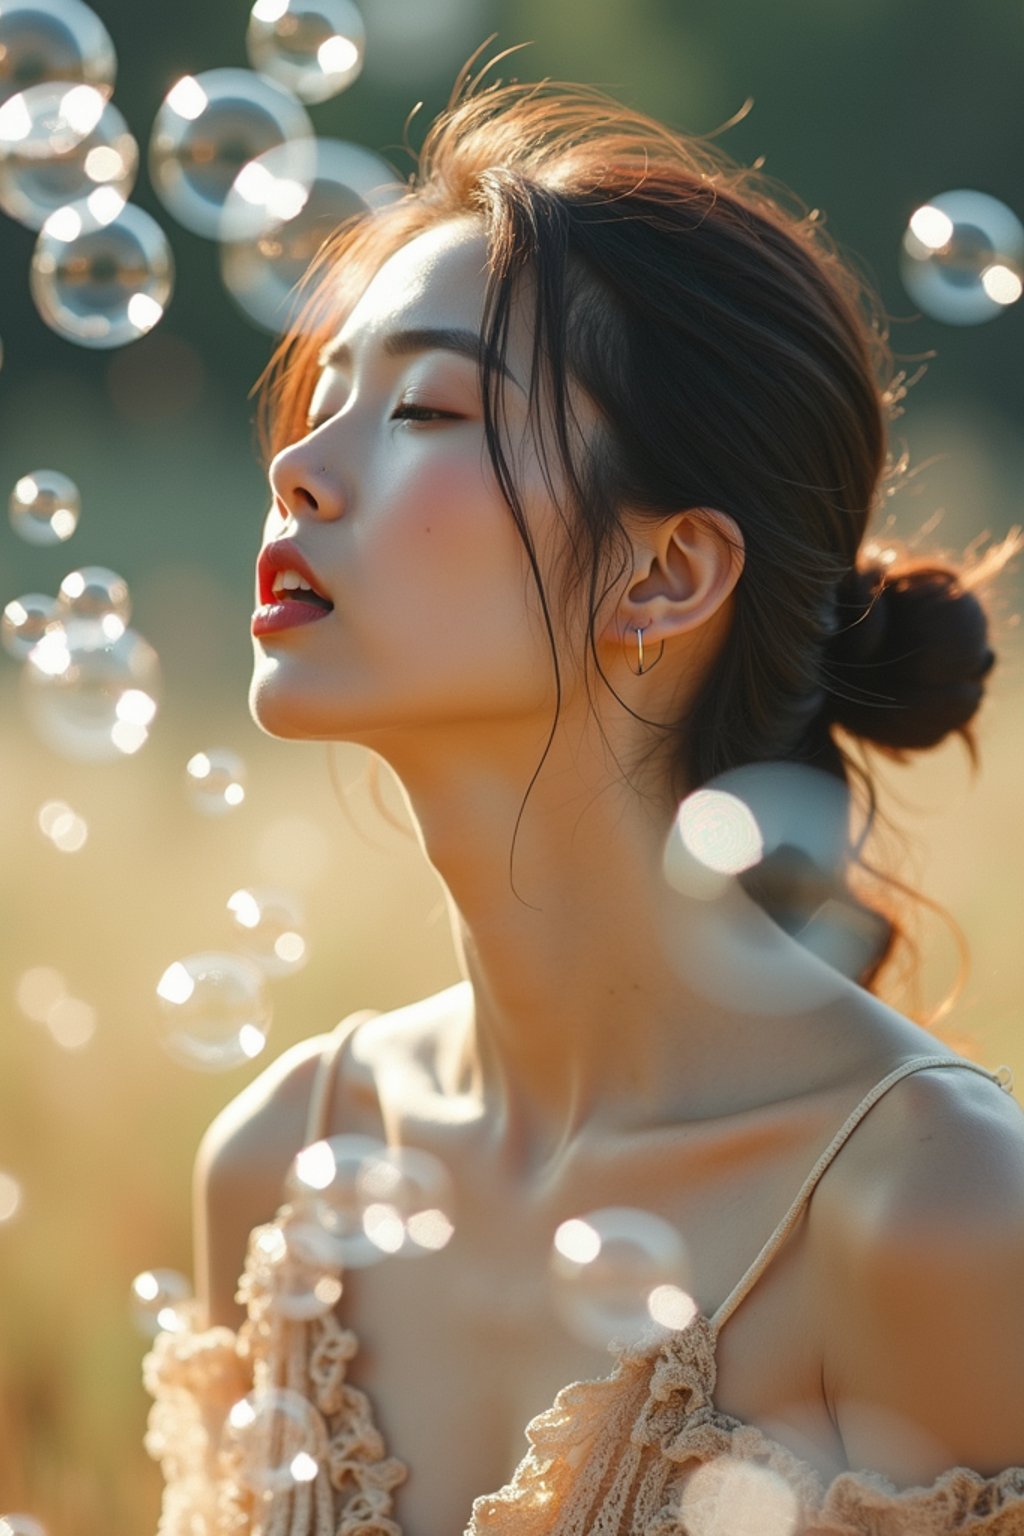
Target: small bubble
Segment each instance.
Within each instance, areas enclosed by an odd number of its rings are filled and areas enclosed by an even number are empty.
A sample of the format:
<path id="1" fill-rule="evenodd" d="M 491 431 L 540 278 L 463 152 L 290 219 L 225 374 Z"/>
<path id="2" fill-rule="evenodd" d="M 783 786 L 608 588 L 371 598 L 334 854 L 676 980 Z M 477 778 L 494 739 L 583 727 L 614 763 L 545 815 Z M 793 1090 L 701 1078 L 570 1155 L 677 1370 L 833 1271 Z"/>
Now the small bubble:
<path id="1" fill-rule="evenodd" d="M 979 324 L 994 318 L 1021 298 L 1024 267 L 1024 227 L 1016 214 L 996 198 L 974 190 L 960 189 L 938 195 L 914 211 L 903 238 L 900 260 L 900 275 L 910 298 L 927 314 L 950 325 Z"/>
<path id="2" fill-rule="evenodd" d="M 186 763 L 186 781 L 192 806 L 203 814 L 209 816 L 221 816 L 242 804 L 245 798 L 246 771 L 244 762 L 238 754 L 226 748 L 211 748 L 194 754 Z"/>
<path id="3" fill-rule="evenodd" d="M 243 1485 L 259 1494 L 287 1491 L 298 1483 L 312 1481 L 327 1450 L 326 1426 L 322 1417 L 308 1399 L 296 1392 L 285 1389 L 269 1389 L 252 1393 L 234 1405 L 227 1416 L 222 1443 L 231 1452 L 236 1475 Z"/>
<path id="4" fill-rule="evenodd" d="M 302 1321 L 325 1315 L 338 1303 L 342 1293 L 336 1250 L 328 1235 L 315 1222 L 294 1215 L 264 1230 L 256 1245 L 274 1271 L 271 1283 L 271 1306 L 276 1313 L 291 1320 Z"/>
<path id="5" fill-rule="evenodd" d="M 68 573 L 61 582 L 57 598 L 57 617 L 63 622 L 69 618 L 88 619 L 100 619 L 113 613 L 126 627 L 130 619 L 132 606 L 127 582 L 118 574 L 107 568 L 99 566 L 87 566 Z"/>
<path id="6" fill-rule="evenodd" d="M 87 199 L 99 188 L 115 192 L 123 205 L 134 186 L 138 163 L 138 146 L 120 112 L 97 90 L 87 85 L 49 82 L 32 88 L 0 105 L 0 206 L 10 217 L 37 231 L 58 210 Z"/>
<path id="7" fill-rule="evenodd" d="M 8 1173 L 0 1171 L 0 1223 L 4 1223 L 12 1219 L 18 1211 L 22 1202 L 22 1190 L 18 1180 Z"/>
<path id="8" fill-rule="evenodd" d="M 116 56 L 111 37 L 96 13 L 80 0 L 6 0 L 0 11 L 0 101 L 45 81 L 82 82 L 100 88 L 109 97 L 116 75 Z"/>
<path id="9" fill-rule="evenodd" d="M 147 212 L 124 201 L 112 187 L 100 187 L 85 200 L 57 210 L 44 222 L 31 263 L 30 288 L 37 310 L 46 324 L 65 339 L 87 348 L 104 349 L 123 346 L 148 333 L 162 317 L 171 299 L 174 277 L 173 255 L 163 230 Z"/>
<path id="10" fill-rule="evenodd" d="M 132 1316 L 135 1327 L 144 1337 L 153 1338 L 161 1331 L 171 1332 L 180 1331 L 191 1316 L 187 1305 L 192 1299 L 192 1288 L 188 1279 L 179 1272 L 169 1269 L 156 1269 L 139 1273 L 132 1282 L 131 1289 Z"/>
<path id="11" fill-rule="evenodd" d="M 300 900 L 289 892 L 257 888 L 236 890 L 228 899 L 227 906 L 232 916 L 236 939 L 243 952 L 253 959 L 268 976 L 281 976 L 293 973 L 304 965 L 308 957 L 306 941 L 303 935 L 304 917 Z"/>
<path id="12" fill-rule="evenodd" d="M 276 145 L 291 145 L 287 152 L 295 180 L 308 182 L 313 128 L 306 112 L 293 95 L 263 75 L 240 69 L 223 68 L 181 78 L 169 92 L 154 120 L 149 149 L 149 167 L 154 188 L 173 218 L 195 233 L 211 239 L 218 238 L 224 204 L 235 178 L 246 164 Z"/>
<path id="13" fill-rule="evenodd" d="M 0 621 L 0 635 L 5 650 L 17 660 L 24 660 L 33 647 L 42 637 L 50 623 L 54 622 L 57 616 L 56 599 L 43 594 L 28 593 L 7 603 Z"/>
<path id="14" fill-rule="evenodd" d="M 307 103 L 319 103 L 343 91 L 361 72 L 365 47 L 365 30 L 362 18 L 353 0 L 257 0 L 252 7 L 246 40 L 251 67 L 273 78 Z"/>
<path id="15" fill-rule="evenodd" d="M 81 507 L 79 491 L 73 481 L 59 471 L 40 469 L 24 475 L 17 481 L 9 501 L 9 517 L 14 531 L 27 542 L 38 545 L 53 545 L 68 540 L 77 528 Z"/>
<path id="16" fill-rule="evenodd" d="M 161 687 L 159 659 L 152 647 L 136 632 L 126 628 L 116 614 L 109 613 L 97 620 L 72 619 L 50 627 L 27 657 L 23 678 L 30 718 L 39 737 L 65 758 L 80 761 L 111 761 L 138 751 L 148 738 L 149 728 L 156 714 Z"/>
<path id="17" fill-rule="evenodd" d="M 264 1049 L 273 1014 L 262 973 L 254 963 L 242 957 L 225 953 L 203 952 L 175 961 L 165 970 L 157 986 L 160 1031 L 164 1048 L 185 1066 L 214 1071 L 227 1070 L 256 1058 Z"/>
<path id="18" fill-rule="evenodd" d="M 630 1207 L 608 1207 L 563 1222 L 555 1232 L 550 1267 L 553 1301 L 566 1327 L 579 1339 L 600 1347 L 629 1345 L 687 1325 L 698 1312 L 692 1300 L 688 1249 L 682 1237 L 668 1222 L 650 1212 Z"/>

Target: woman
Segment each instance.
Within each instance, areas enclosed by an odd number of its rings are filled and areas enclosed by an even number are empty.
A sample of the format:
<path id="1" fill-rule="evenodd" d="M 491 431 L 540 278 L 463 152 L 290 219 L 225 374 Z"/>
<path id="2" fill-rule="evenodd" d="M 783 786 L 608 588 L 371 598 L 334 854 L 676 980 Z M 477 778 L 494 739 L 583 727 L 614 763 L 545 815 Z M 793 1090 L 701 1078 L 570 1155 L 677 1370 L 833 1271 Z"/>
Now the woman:
<path id="1" fill-rule="evenodd" d="M 709 856 L 686 808 L 757 806 L 759 765 L 778 764 L 840 794 L 845 846 L 856 737 L 900 755 L 967 731 L 992 661 L 980 602 L 953 567 L 867 558 L 863 540 L 890 478 L 884 429 L 901 396 L 877 318 L 817 226 L 724 157 L 582 89 L 469 87 L 428 135 L 418 179 L 401 201 L 341 232 L 321 262 L 315 296 L 270 379 L 273 496 L 258 572 L 252 713 L 273 736 L 361 742 L 400 778 L 425 852 L 446 885 L 463 982 L 387 1015 L 361 1016 L 288 1052 L 217 1117 L 197 1160 L 199 1298 L 193 1327 L 160 1338 L 146 1368 L 155 1404 L 148 1446 L 168 1476 L 163 1531 L 439 1535 L 443 1532 L 761 1533 L 1024 1532 L 1024 1122 L 998 1077 L 955 1055 L 869 990 L 899 935 L 857 886 L 855 850 L 824 854 L 814 793 L 785 808 L 766 855 Z M 310 1238 L 311 1185 L 294 1176 L 299 1149 L 344 1134 L 431 1154 L 453 1179 L 451 1240 L 417 1263 L 388 1262 L 339 1274 Z M 566 1221 L 610 1206 L 642 1209 L 686 1239 L 690 1313 L 617 1351 L 562 1327 L 546 1278 L 553 1233 Z M 272 1388 L 316 1405 L 314 1455 L 288 1456 L 245 1432 Z M 303 1275 L 327 1276 L 317 1317 L 303 1317 Z"/>

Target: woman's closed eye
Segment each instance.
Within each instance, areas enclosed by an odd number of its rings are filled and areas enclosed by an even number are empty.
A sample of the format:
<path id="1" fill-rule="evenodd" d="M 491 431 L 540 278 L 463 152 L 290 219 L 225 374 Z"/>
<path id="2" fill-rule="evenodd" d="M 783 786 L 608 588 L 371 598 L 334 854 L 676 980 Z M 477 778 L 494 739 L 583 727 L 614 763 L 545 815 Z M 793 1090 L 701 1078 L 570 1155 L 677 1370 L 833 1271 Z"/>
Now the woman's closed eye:
<path id="1" fill-rule="evenodd" d="M 461 419 L 458 413 L 447 411 L 421 404 L 417 402 L 404 400 L 398 403 L 392 414 L 392 420 L 403 420 L 413 422 L 427 422 L 437 420 L 456 420 Z"/>

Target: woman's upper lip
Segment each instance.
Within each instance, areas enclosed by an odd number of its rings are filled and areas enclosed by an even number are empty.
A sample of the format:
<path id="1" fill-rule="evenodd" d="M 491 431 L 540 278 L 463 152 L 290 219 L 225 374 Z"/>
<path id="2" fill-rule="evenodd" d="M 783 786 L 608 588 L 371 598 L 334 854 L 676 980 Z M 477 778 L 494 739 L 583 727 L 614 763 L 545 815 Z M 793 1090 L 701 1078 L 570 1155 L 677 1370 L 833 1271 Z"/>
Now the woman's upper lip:
<path id="1" fill-rule="evenodd" d="M 275 602 L 273 587 L 276 575 L 285 570 L 294 570 L 308 581 L 316 594 L 328 602 L 332 602 L 315 573 L 296 543 L 292 539 L 282 538 L 272 541 L 262 548 L 258 559 L 257 570 L 260 603 L 266 605 Z"/>

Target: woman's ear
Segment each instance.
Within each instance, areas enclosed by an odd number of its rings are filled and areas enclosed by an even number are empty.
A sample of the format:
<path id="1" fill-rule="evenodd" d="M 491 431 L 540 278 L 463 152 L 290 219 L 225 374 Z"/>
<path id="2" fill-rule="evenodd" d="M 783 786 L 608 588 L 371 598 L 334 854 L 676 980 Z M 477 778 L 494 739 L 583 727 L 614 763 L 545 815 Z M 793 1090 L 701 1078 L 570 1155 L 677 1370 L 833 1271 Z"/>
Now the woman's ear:
<path id="1" fill-rule="evenodd" d="M 634 552 L 633 575 L 616 608 L 616 624 L 627 632 L 639 626 L 648 645 L 700 628 L 719 611 L 734 589 L 744 565 L 744 541 L 737 523 L 726 513 L 704 507 L 691 508 L 656 522 L 630 519 L 629 526 Z"/>

